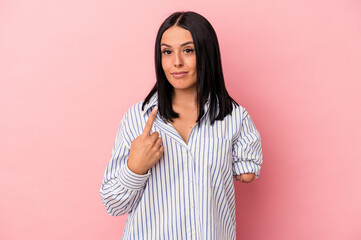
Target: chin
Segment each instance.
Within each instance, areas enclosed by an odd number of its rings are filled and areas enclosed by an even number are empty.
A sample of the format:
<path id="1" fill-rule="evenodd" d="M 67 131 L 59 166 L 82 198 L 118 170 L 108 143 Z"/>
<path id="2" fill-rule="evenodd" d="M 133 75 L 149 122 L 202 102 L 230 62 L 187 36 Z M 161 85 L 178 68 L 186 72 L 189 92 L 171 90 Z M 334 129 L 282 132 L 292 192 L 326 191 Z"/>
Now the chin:
<path id="1" fill-rule="evenodd" d="M 189 80 L 185 79 L 172 79 L 172 81 L 170 81 L 170 84 L 174 87 L 172 88 L 181 89 L 186 89 L 194 87 L 195 89 L 196 85 L 195 83 L 191 83 Z"/>
<path id="2" fill-rule="evenodd" d="M 192 89 L 196 90 L 196 86 L 194 85 L 180 85 L 174 84 L 176 85 L 172 85 L 175 90 L 188 90 Z"/>

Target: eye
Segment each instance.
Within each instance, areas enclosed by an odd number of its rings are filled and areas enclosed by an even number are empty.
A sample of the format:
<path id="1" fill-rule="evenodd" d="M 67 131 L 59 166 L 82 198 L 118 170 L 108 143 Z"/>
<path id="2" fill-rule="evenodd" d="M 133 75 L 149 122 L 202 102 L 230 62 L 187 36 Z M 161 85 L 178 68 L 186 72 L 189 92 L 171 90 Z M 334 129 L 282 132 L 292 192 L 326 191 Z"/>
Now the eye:
<path id="1" fill-rule="evenodd" d="M 190 48 L 184 50 L 187 52 L 185 53 L 189 53 L 194 52 L 194 49 L 188 49 Z"/>
<path id="2" fill-rule="evenodd" d="M 170 54 L 170 50 L 163 50 L 162 53 L 167 55 Z"/>

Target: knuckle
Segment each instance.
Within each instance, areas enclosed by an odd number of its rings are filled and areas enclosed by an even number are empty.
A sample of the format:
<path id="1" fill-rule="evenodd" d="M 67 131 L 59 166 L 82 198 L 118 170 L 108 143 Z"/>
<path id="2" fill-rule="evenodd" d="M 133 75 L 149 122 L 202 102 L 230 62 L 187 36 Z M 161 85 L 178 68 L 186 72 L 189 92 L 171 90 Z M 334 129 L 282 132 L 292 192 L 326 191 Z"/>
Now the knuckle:
<path id="1" fill-rule="evenodd" d="M 152 141 L 148 138 L 146 142 L 145 141 L 145 145 L 149 148 L 151 148 L 153 145 L 153 141 Z"/>
<path id="2" fill-rule="evenodd" d="M 140 135 L 138 139 L 138 141 L 142 142 L 142 143 L 146 142 L 146 136 L 142 135 Z"/>
<path id="3" fill-rule="evenodd" d="M 152 136 L 153 142 L 157 142 L 159 138 L 157 135 L 154 135 Z"/>

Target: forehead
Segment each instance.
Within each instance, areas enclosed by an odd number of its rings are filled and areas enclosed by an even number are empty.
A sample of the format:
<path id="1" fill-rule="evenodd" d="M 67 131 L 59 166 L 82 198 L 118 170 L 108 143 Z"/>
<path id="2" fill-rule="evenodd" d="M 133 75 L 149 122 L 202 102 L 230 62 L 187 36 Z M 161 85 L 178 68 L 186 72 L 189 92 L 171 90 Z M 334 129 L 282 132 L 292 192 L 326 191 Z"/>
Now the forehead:
<path id="1" fill-rule="evenodd" d="M 161 44 L 164 43 L 168 44 L 169 45 L 179 45 L 182 43 L 189 41 L 193 41 L 193 39 L 191 33 L 187 30 L 178 26 L 173 26 L 169 28 L 163 33 L 161 40 Z"/>

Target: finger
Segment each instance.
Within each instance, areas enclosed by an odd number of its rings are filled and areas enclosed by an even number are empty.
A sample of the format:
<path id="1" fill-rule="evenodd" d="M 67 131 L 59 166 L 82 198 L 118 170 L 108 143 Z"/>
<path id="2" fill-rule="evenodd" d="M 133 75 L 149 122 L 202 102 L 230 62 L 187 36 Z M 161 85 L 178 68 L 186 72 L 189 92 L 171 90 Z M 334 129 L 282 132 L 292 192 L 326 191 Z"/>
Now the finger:
<path id="1" fill-rule="evenodd" d="M 150 132 L 154 122 L 157 112 L 158 107 L 156 106 L 155 106 L 150 114 L 150 115 L 145 125 L 143 132 L 144 135 L 150 135 Z"/>
<path id="2" fill-rule="evenodd" d="M 157 149 L 160 147 L 156 145 L 158 144 L 156 144 L 159 138 L 159 133 L 157 132 L 152 133 L 149 137 L 148 135 L 147 140 L 149 144 L 149 145 Z"/>
<path id="3" fill-rule="evenodd" d="M 164 150 L 164 146 L 162 144 L 159 150 L 159 155 L 162 156 Z"/>
<path id="4" fill-rule="evenodd" d="M 153 156 L 158 160 L 162 157 L 164 148 L 164 146 L 161 146 L 161 147 L 154 151 L 154 152 Z"/>
<path id="5" fill-rule="evenodd" d="M 158 140 L 154 140 L 154 142 L 152 142 L 152 149 L 154 152 L 158 152 L 159 151 L 161 146 L 162 146 L 161 143 L 161 141 L 162 143 L 161 138 L 156 139 Z"/>
<path id="6" fill-rule="evenodd" d="M 155 146 L 159 147 L 159 149 L 162 145 L 161 146 L 162 140 L 161 138 L 158 138 L 155 144 Z"/>
<path id="7" fill-rule="evenodd" d="M 159 137 L 159 133 L 157 131 L 153 132 L 151 135 L 150 133 L 151 139 L 154 141 L 152 142 L 156 142 L 157 141 Z"/>

